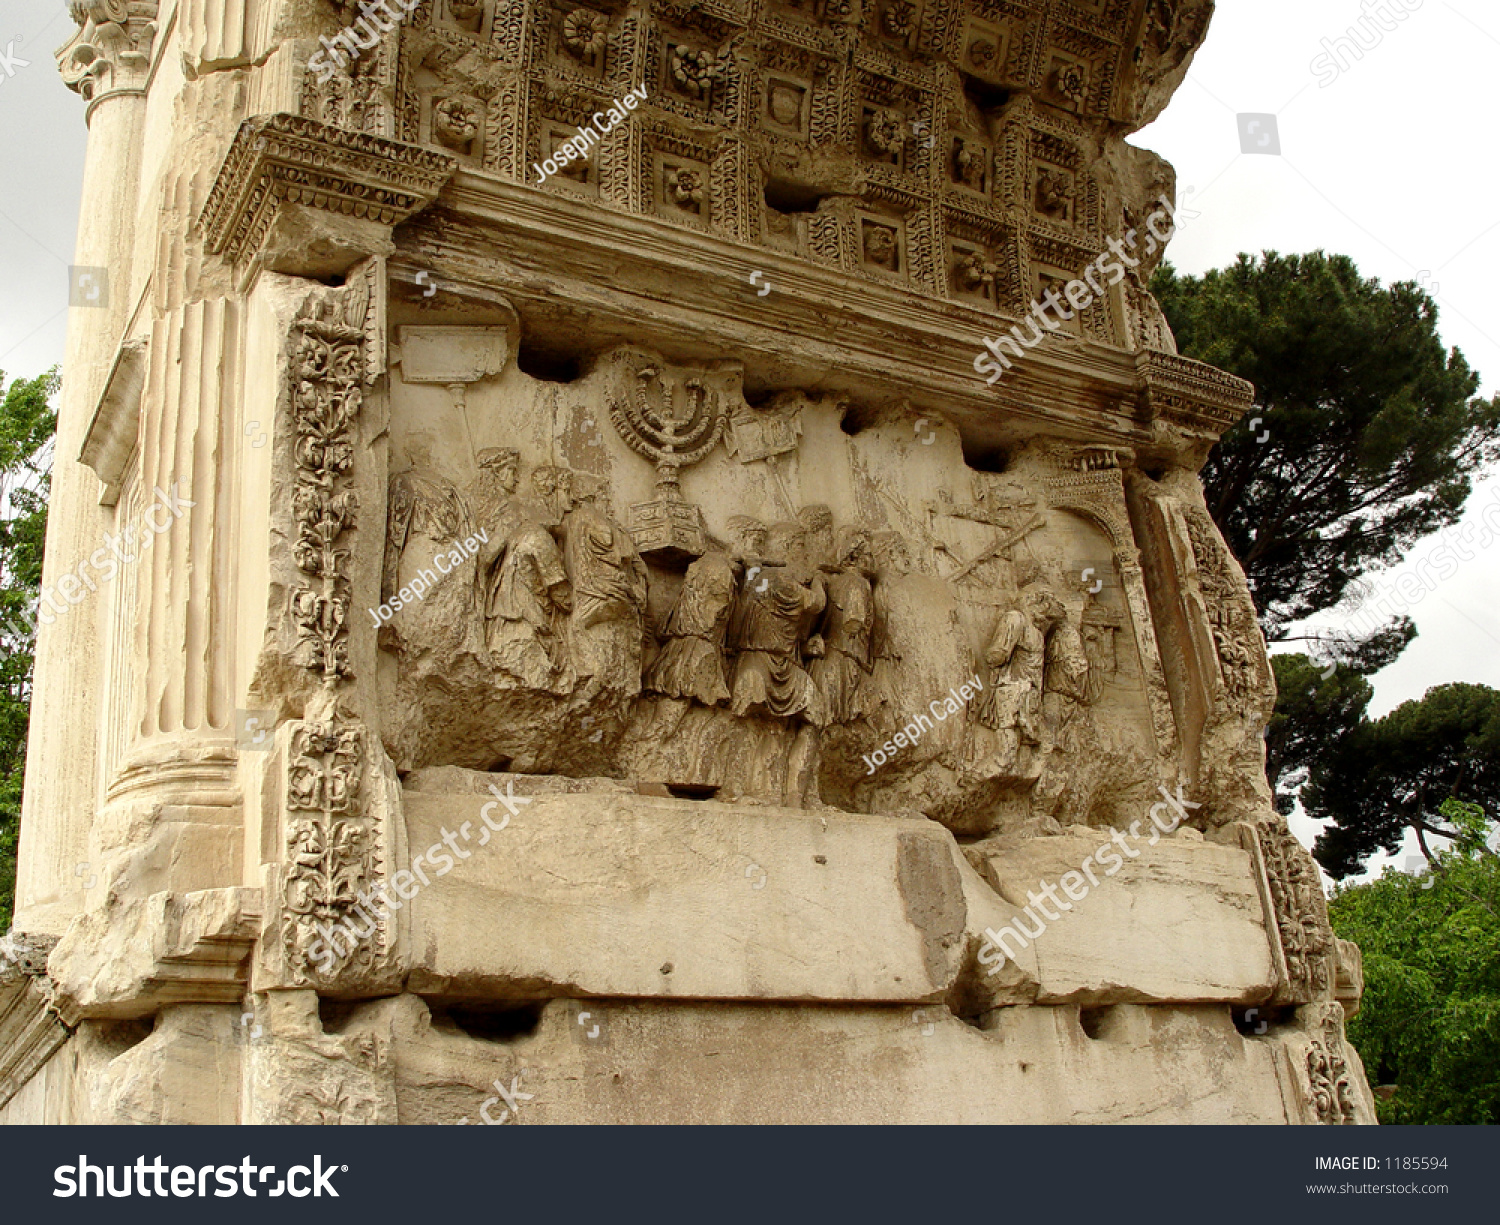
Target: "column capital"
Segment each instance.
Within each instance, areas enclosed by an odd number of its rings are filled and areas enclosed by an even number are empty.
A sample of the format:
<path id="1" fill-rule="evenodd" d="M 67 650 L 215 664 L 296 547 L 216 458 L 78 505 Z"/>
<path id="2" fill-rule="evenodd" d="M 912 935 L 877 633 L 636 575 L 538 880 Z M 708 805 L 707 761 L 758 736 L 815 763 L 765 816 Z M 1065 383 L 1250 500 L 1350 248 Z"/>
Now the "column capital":
<path id="1" fill-rule="evenodd" d="M 69 0 L 69 10 L 80 29 L 56 54 L 60 72 L 66 85 L 80 94 L 88 104 L 88 115 L 106 97 L 143 93 L 150 71 L 157 28 L 159 0 Z"/>

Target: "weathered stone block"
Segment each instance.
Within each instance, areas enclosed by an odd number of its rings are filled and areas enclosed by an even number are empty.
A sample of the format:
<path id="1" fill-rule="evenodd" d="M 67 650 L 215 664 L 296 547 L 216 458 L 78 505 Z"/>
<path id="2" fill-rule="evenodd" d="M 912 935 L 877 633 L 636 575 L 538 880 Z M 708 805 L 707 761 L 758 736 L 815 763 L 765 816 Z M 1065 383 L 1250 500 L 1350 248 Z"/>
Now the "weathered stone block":
<path id="1" fill-rule="evenodd" d="M 528 997 L 553 993 L 644 997 L 918 1001 L 939 998 L 954 987 L 968 951 L 966 892 L 952 835 L 929 821 L 624 795 L 537 796 L 481 847 L 480 796 L 406 793 L 407 842 L 413 856 L 470 826 L 469 859 L 413 897 L 411 905 L 412 990 L 439 995 L 488 994 Z"/>
<path id="2" fill-rule="evenodd" d="M 1058 887 L 1059 907 L 1042 899 L 1057 919 L 1046 923 L 1027 951 L 1036 957 L 1040 1002 L 1231 1002 L 1251 1004 L 1269 999 L 1276 983 L 1273 960 L 1253 862 L 1245 851 L 1183 837 L 1164 837 L 1154 847 L 1139 843 L 1139 858 L 1129 859 L 1103 832 L 1075 827 L 1065 835 L 1027 839 L 1002 850 L 976 851 L 984 877 L 1013 905 L 1025 908 L 1047 883 L 1061 887 L 1065 873 L 1076 874 L 1066 882 L 1083 900 L 1072 900 Z M 1090 857 L 1102 843 L 1110 847 L 1124 864 L 1113 877 Z M 1037 906 L 1021 918 L 1027 931 L 1036 931 Z M 1088 859 L 1099 884 L 1091 887 L 1080 866 Z"/>

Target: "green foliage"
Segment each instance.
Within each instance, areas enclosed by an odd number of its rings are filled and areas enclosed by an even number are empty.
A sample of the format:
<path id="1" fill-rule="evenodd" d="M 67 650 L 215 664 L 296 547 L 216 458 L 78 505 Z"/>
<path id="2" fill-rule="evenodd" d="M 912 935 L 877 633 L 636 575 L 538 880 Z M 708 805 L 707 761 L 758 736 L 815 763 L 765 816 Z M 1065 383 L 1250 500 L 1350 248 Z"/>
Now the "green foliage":
<path id="1" fill-rule="evenodd" d="M 1330 670 L 1313 662 L 1306 654 L 1274 655 L 1271 660 L 1278 689 L 1276 708 L 1266 729 L 1268 779 L 1275 793 L 1277 810 L 1287 816 L 1293 811 L 1298 792 L 1306 782 L 1312 766 L 1334 745 L 1359 727 L 1374 690 L 1362 674 L 1345 666 Z"/>
<path id="2" fill-rule="evenodd" d="M 1500 858 L 1484 849 L 1483 836 L 1489 825 L 1480 806 L 1451 800 L 1439 807 L 1442 817 L 1462 835 L 1455 850 L 1437 855 L 1432 875 L 1420 879 L 1390 870 L 1378 881 L 1339 890 L 1330 904 L 1330 918 L 1338 936 L 1358 942 L 1363 952 L 1365 992 L 1360 1013 L 1349 1023 L 1348 1032 L 1377 1091 L 1377 1106 L 1382 1124 L 1500 1124 Z"/>
<path id="3" fill-rule="evenodd" d="M 1407 828 L 1414 831 L 1425 852 L 1430 834 L 1465 844 L 1473 834 L 1453 816 L 1470 810 L 1445 807 L 1446 800 L 1461 800 L 1479 806 L 1488 821 L 1500 817 L 1500 692 L 1483 685 L 1456 683 L 1430 688 L 1421 699 L 1406 702 L 1380 720 L 1364 720 L 1310 763 L 1308 781 L 1300 794 L 1309 817 L 1334 823 L 1319 836 L 1312 853 L 1335 879 L 1361 871 L 1365 860 L 1378 849 L 1397 851 Z"/>
<path id="4" fill-rule="evenodd" d="M 48 401 L 59 385 L 56 370 L 32 380 L 15 380 L 0 398 L 0 933 L 8 929 L 11 923 L 31 690 L 34 638 L 27 614 L 34 605 L 41 583 L 52 440 L 57 418 Z M 0 371 L 0 389 L 4 389 L 4 374 Z"/>
<path id="5" fill-rule="evenodd" d="M 1359 577 L 1398 560 L 1416 540 L 1458 520 L 1477 470 L 1500 455 L 1500 402 L 1475 398 L 1480 381 L 1457 350 L 1446 352 L 1437 332 L 1437 305 L 1409 281 L 1382 288 L 1377 280 L 1362 278 L 1350 258 L 1319 253 L 1285 257 L 1268 252 L 1198 278 L 1179 276 L 1169 264 L 1159 268 L 1151 283 L 1183 353 L 1253 381 L 1260 427 L 1232 429 L 1214 448 L 1202 472 L 1209 509 L 1245 570 L 1268 638 L 1281 639 L 1289 625 L 1336 604 Z"/>

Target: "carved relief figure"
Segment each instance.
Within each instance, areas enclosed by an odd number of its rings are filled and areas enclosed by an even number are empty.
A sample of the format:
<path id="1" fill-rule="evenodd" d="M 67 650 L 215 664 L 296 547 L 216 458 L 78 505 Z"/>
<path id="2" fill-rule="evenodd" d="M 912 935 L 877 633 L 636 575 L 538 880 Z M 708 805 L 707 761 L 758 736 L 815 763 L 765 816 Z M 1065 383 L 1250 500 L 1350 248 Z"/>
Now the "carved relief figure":
<path id="1" fill-rule="evenodd" d="M 391 479 L 388 500 L 388 524 L 382 588 L 382 602 L 388 602 L 395 591 L 402 586 L 400 570 L 401 558 L 420 536 L 436 547 L 462 539 L 472 530 L 468 510 L 459 491 L 445 478 L 425 466 L 399 473 Z M 434 552 L 424 546 L 414 551 L 425 565 Z"/>
<path id="2" fill-rule="evenodd" d="M 892 629 L 891 589 L 894 584 L 913 570 L 908 543 L 902 535 L 891 530 L 873 533 L 870 540 L 876 577 L 872 595 L 871 653 L 873 660 L 865 705 L 867 714 L 873 714 L 879 707 L 887 704 L 896 705 L 901 694 L 900 670 L 903 657 Z"/>
<path id="3" fill-rule="evenodd" d="M 787 719 L 799 714 L 820 725 L 826 722 L 826 710 L 816 685 L 802 666 L 804 645 L 811 655 L 821 653 L 821 642 L 810 642 L 806 629 L 826 607 L 826 592 L 821 578 L 799 565 L 765 559 L 753 578 L 748 571 L 736 606 L 734 645 L 739 652 L 732 686 L 733 712 L 740 717 L 753 711 Z M 776 534 L 773 528 L 770 547 L 775 548 Z"/>
<path id="4" fill-rule="evenodd" d="M 801 531 L 797 539 L 798 555 L 797 559 L 810 568 L 831 569 L 836 565 L 835 550 L 834 517 L 830 507 L 822 504 L 815 504 L 798 510 L 797 521 Z"/>
<path id="5" fill-rule="evenodd" d="M 988 156 L 987 150 L 982 144 L 958 136 L 953 140 L 952 165 L 954 181 L 977 191 L 983 191 Z"/>
<path id="6" fill-rule="evenodd" d="M 573 666 L 579 679 L 586 681 L 584 697 L 606 690 L 632 697 L 640 691 L 645 615 L 648 593 L 646 568 L 628 532 L 610 519 L 604 488 L 591 484 L 564 494 L 563 501 L 573 505 L 563 522 L 564 558 L 572 589 L 573 605 L 569 626 Z"/>
<path id="7" fill-rule="evenodd" d="M 1036 183 L 1036 209 L 1047 216 L 1067 221 L 1074 188 L 1069 178 L 1063 171 L 1044 168 L 1038 172 Z"/>
<path id="8" fill-rule="evenodd" d="M 1115 635 L 1122 629 L 1122 620 L 1109 612 L 1091 597 L 1082 613 L 1080 629 L 1084 648 L 1089 664 L 1087 687 L 1087 701 L 1091 706 L 1101 699 L 1106 684 L 1118 671 L 1118 652 Z"/>
<path id="9" fill-rule="evenodd" d="M 878 107 L 868 110 L 865 125 L 865 140 L 867 151 L 884 160 L 897 161 L 904 145 L 905 137 L 905 121 L 901 113 L 891 108 Z"/>
<path id="10" fill-rule="evenodd" d="M 497 509 L 490 550 L 496 558 L 483 570 L 488 554 L 479 558 L 485 580 L 484 610 L 487 646 L 496 665 L 526 688 L 562 692 L 572 687 L 566 664 L 564 624 L 573 600 L 561 552 L 546 527 L 522 514 L 514 502 Z M 515 467 L 502 460 L 493 467 L 502 491 L 515 492 Z M 548 497 L 554 477 L 550 471 L 541 468 L 532 476 L 539 495 Z"/>
<path id="11" fill-rule="evenodd" d="M 1100 690 L 1093 679 L 1091 662 L 1084 643 L 1080 616 L 1066 611 L 1047 640 L 1042 701 L 1043 736 L 1041 773 L 1033 797 L 1038 806 L 1052 812 L 1063 810 L 1080 819 L 1086 815 L 1086 797 L 1077 785 L 1100 756 L 1088 710 L 1097 699 Z"/>
<path id="12" fill-rule="evenodd" d="M 477 33 L 480 29 L 484 14 L 484 0 L 446 0 L 449 18 L 468 32 Z"/>
<path id="13" fill-rule="evenodd" d="M 898 269 L 899 239 L 896 231 L 893 227 L 866 222 L 863 228 L 864 255 L 867 262 L 893 271 Z"/>
<path id="14" fill-rule="evenodd" d="M 705 706 L 715 706 L 730 700 L 724 653 L 736 582 L 735 568 L 725 553 L 713 550 L 689 566 L 681 591 L 664 627 L 667 641 L 645 677 L 644 689 L 674 698 L 695 700 Z"/>
<path id="15" fill-rule="evenodd" d="M 826 582 L 827 605 L 821 627 L 824 655 L 811 661 L 808 672 L 823 695 L 830 723 L 847 723 L 863 715 L 863 691 L 871 669 L 871 642 L 874 619 L 874 590 L 863 568 L 869 564 L 869 533 L 859 529 L 845 529 L 841 534 L 835 566 Z"/>
<path id="16" fill-rule="evenodd" d="M 747 570 L 733 616 L 732 643 L 739 650 L 732 687 L 732 709 L 736 717 L 754 713 L 803 722 L 788 756 L 784 801 L 797 806 L 807 798 L 814 779 L 819 746 L 818 731 L 828 720 L 823 696 L 802 664 L 823 654 L 822 640 L 808 633 L 826 607 L 827 598 L 822 576 L 796 559 L 804 547 L 800 525 L 793 523 L 774 525 L 766 535 L 767 556 Z"/>
<path id="17" fill-rule="evenodd" d="M 980 771 L 988 777 L 1034 779 L 1039 763 L 1034 763 L 1035 754 L 1023 752 L 1041 747 L 1044 742 L 1042 699 L 1044 688 L 1048 636 L 1065 615 L 1061 604 L 1040 582 L 1030 583 L 1021 591 L 1014 607 L 1000 615 L 985 651 L 985 662 L 991 669 L 990 683 L 974 707 L 977 722 L 997 733 L 997 748 L 991 758 L 981 764 Z"/>
<path id="18" fill-rule="evenodd" d="M 981 251 L 975 250 L 963 254 L 954 267 L 954 276 L 957 287 L 964 292 L 990 294 L 1001 273 L 1000 266 Z"/>

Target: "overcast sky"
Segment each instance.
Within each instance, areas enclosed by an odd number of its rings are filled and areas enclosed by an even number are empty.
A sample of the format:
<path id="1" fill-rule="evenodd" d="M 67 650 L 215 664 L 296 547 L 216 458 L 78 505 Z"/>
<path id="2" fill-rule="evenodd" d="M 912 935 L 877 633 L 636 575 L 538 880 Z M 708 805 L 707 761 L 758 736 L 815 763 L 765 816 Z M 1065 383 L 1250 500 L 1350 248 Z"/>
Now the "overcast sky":
<path id="1" fill-rule="evenodd" d="M 1364 273 L 1384 282 L 1419 279 L 1439 302 L 1441 335 L 1481 373 L 1486 395 L 1500 390 L 1500 323 L 1490 305 L 1489 280 L 1500 268 L 1500 232 L 1494 138 L 1483 129 L 1494 112 L 1493 81 L 1500 50 L 1500 7 L 1491 0 L 1403 0 L 1414 10 L 1382 31 L 1377 13 L 1363 30 L 1359 58 L 1317 62 L 1365 13 L 1360 0 L 1223 0 L 1187 80 L 1162 118 L 1133 138 L 1177 166 L 1180 201 L 1200 213 L 1173 242 L 1169 257 L 1182 272 L 1198 273 L 1230 263 L 1240 251 L 1298 253 L 1318 248 L 1351 256 Z M 76 227 L 85 133 L 82 102 L 61 85 L 51 54 L 75 28 L 61 0 L 0 0 L 0 309 L 0 367 L 9 377 L 34 375 L 61 361 L 67 313 L 67 277 Z M 1475 557 L 1444 581 L 1424 567 L 1423 592 L 1409 607 L 1421 634 L 1396 663 L 1376 678 L 1372 713 L 1380 714 L 1440 683 L 1462 680 L 1500 685 L 1500 538 L 1478 549 L 1480 509 L 1500 496 L 1500 478 L 1481 484 L 1470 504 L 1468 549 Z M 1280 155 L 1242 153 L 1240 114 L 1274 115 Z M 1380 11 L 1402 14 L 1402 0 L 1382 0 Z M 1313 828 L 1298 818 L 1293 827 L 1307 841 Z M 1249 139 L 1262 141 L 1270 126 L 1263 121 Z"/>

